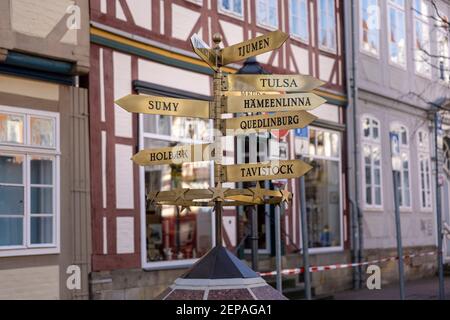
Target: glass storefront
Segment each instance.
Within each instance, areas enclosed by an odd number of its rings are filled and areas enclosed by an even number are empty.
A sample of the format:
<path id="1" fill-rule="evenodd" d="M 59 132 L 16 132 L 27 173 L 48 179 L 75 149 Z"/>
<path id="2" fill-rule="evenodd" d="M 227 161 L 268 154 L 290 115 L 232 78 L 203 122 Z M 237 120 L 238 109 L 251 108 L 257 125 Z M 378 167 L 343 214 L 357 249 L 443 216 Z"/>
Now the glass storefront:
<path id="1" fill-rule="evenodd" d="M 146 258 L 147 263 L 162 261 L 179 261 L 198 258 L 207 252 L 212 246 L 212 222 L 213 216 L 210 208 L 191 207 L 183 208 L 175 206 L 155 206 L 146 200 L 145 217 L 146 249 L 147 253 Z M 141 122 L 143 131 L 141 140 L 143 144 L 140 149 L 151 149 L 174 146 L 182 144 L 204 143 L 209 140 L 209 129 L 210 123 L 206 121 L 188 118 L 152 115 L 141 115 Z M 204 189 L 211 186 L 211 162 L 197 162 L 193 163 L 174 164 L 144 167 L 145 195 L 152 191 L 166 191 L 181 188 L 199 188 Z"/>
<path id="2" fill-rule="evenodd" d="M 307 216 L 308 224 L 309 248 L 333 248 L 342 247 L 342 205 L 341 182 L 341 167 L 340 134 L 336 132 L 315 128 L 309 128 L 309 145 L 306 149 L 308 154 L 304 154 L 304 160 L 314 168 L 305 176 L 306 202 Z"/>

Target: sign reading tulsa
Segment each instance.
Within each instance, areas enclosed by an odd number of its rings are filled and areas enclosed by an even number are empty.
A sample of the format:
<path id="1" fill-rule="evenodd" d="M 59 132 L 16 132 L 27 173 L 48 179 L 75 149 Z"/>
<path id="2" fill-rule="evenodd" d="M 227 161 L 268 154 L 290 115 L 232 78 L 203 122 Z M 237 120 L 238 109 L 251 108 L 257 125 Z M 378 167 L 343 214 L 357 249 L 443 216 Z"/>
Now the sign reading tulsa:
<path id="1" fill-rule="evenodd" d="M 222 90 L 227 91 L 273 91 L 296 92 L 309 92 L 324 84 L 325 83 L 311 76 L 305 75 L 257 75 L 235 74 L 223 75 Z"/>

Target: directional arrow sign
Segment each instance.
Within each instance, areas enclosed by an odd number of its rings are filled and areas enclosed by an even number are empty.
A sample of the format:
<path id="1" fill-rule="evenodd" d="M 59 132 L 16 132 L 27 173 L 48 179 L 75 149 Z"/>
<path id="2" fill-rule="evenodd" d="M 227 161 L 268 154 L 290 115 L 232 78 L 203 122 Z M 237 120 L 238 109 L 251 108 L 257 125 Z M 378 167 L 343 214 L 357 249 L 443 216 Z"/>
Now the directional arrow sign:
<path id="1" fill-rule="evenodd" d="M 308 75 L 253 75 L 231 74 L 223 76 L 222 87 L 222 91 L 272 91 L 295 92 L 309 92 L 326 83 Z"/>
<path id="2" fill-rule="evenodd" d="M 223 104 L 225 107 L 224 113 L 257 112 L 266 112 L 289 111 L 308 110 L 312 110 L 325 103 L 327 101 L 313 93 L 297 93 L 299 94 L 276 95 L 244 96 L 231 96 L 223 98 Z"/>
<path id="3" fill-rule="evenodd" d="M 297 178 L 304 175 L 313 168 L 306 163 L 300 160 L 288 160 L 284 161 L 274 161 L 263 164 L 255 163 L 223 166 L 224 180 L 228 182 L 237 182 L 254 181 Z"/>
<path id="4" fill-rule="evenodd" d="M 218 58 L 216 54 L 213 49 L 212 49 L 196 34 L 194 34 L 191 38 L 191 44 L 195 53 L 207 63 L 211 68 L 215 70 L 217 69 L 216 62 L 217 59 Z M 218 62 L 220 63 L 220 60 L 217 61 Z"/>
<path id="5" fill-rule="evenodd" d="M 278 48 L 289 38 L 288 34 L 281 31 L 277 30 L 255 38 L 240 43 L 223 49 L 221 50 L 222 58 L 222 64 L 226 65 L 230 63 L 237 62 L 253 56 L 259 55 L 273 50 Z"/>
<path id="6" fill-rule="evenodd" d="M 182 145 L 173 147 L 169 147 L 157 149 L 149 149 L 143 150 L 134 155 L 132 159 L 135 163 L 142 166 L 168 164 L 180 164 L 186 162 L 207 161 L 213 158 L 211 154 L 213 151 L 212 144 L 198 144 L 196 145 Z"/>
<path id="7" fill-rule="evenodd" d="M 208 101 L 183 99 L 179 99 L 164 97 L 153 96 L 135 95 L 130 94 L 116 101 L 115 103 L 130 112 L 138 113 L 153 114 L 177 116 L 190 117 L 209 119 L 210 115 L 210 102 Z"/>
<path id="8" fill-rule="evenodd" d="M 317 119 L 317 117 L 305 111 L 292 111 L 290 112 L 281 112 L 270 115 L 263 115 L 225 119 L 223 120 L 226 133 L 229 134 L 228 130 L 236 130 L 234 134 L 245 134 L 245 130 L 264 131 L 272 129 L 293 129 L 305 127 L 312 122 Z"/>

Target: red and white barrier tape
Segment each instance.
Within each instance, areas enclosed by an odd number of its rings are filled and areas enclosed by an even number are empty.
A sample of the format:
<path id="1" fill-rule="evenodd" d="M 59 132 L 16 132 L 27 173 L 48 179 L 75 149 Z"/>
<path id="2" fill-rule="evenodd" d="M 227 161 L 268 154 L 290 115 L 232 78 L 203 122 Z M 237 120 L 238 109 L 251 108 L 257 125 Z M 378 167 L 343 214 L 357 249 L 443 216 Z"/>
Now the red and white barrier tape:
<path id="1" fill-rule="evenodd" d="M 398 260 L 398 256 L 380 259 L 358 263 L 337 264 L 321 266 L 309 266 L 309 272 L 317 272 L 321 271 L 341 269 L 346 268 L 350 268 L 359 266 L 377 264 L 390 261 L 394 261 Z M 291 275 L 300 274 L 304 272 L 304 268 L 285 269 L 281 271 L 282 275 Z M 405 259 L 417 257 L 429 256 L 437 254 L 433 250 L 432 252 L 428 252 L 415 254 L 405 255 L 402 257 Z M 277 273 L 277 271 L 273 271 L 271 272 L 265 272 L 259 274 L 263 277 L 266 276 L 275 276 Z"/>

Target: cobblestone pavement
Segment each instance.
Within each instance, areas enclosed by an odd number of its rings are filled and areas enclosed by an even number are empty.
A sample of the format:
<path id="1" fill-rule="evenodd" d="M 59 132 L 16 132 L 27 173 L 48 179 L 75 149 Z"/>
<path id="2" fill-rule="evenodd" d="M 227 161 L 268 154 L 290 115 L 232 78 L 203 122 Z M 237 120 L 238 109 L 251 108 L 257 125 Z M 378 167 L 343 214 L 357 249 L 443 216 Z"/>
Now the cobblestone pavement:
<path id="1" fill-rule="evenodd" d="M 397 283 L 384 286 L 379 290 L 370 290 L 366 289 L 358 290 L 346 291 L 334 294 L 334 299 L 337 300 L 399 300 L 399 285 Z M 407 281 L 405 285 L 406 300 L 436 300 L 438 297 L 438 277 Z M 450 277 L 445 277 L 445 292 L 446 300 L 450 300 Z"/>

